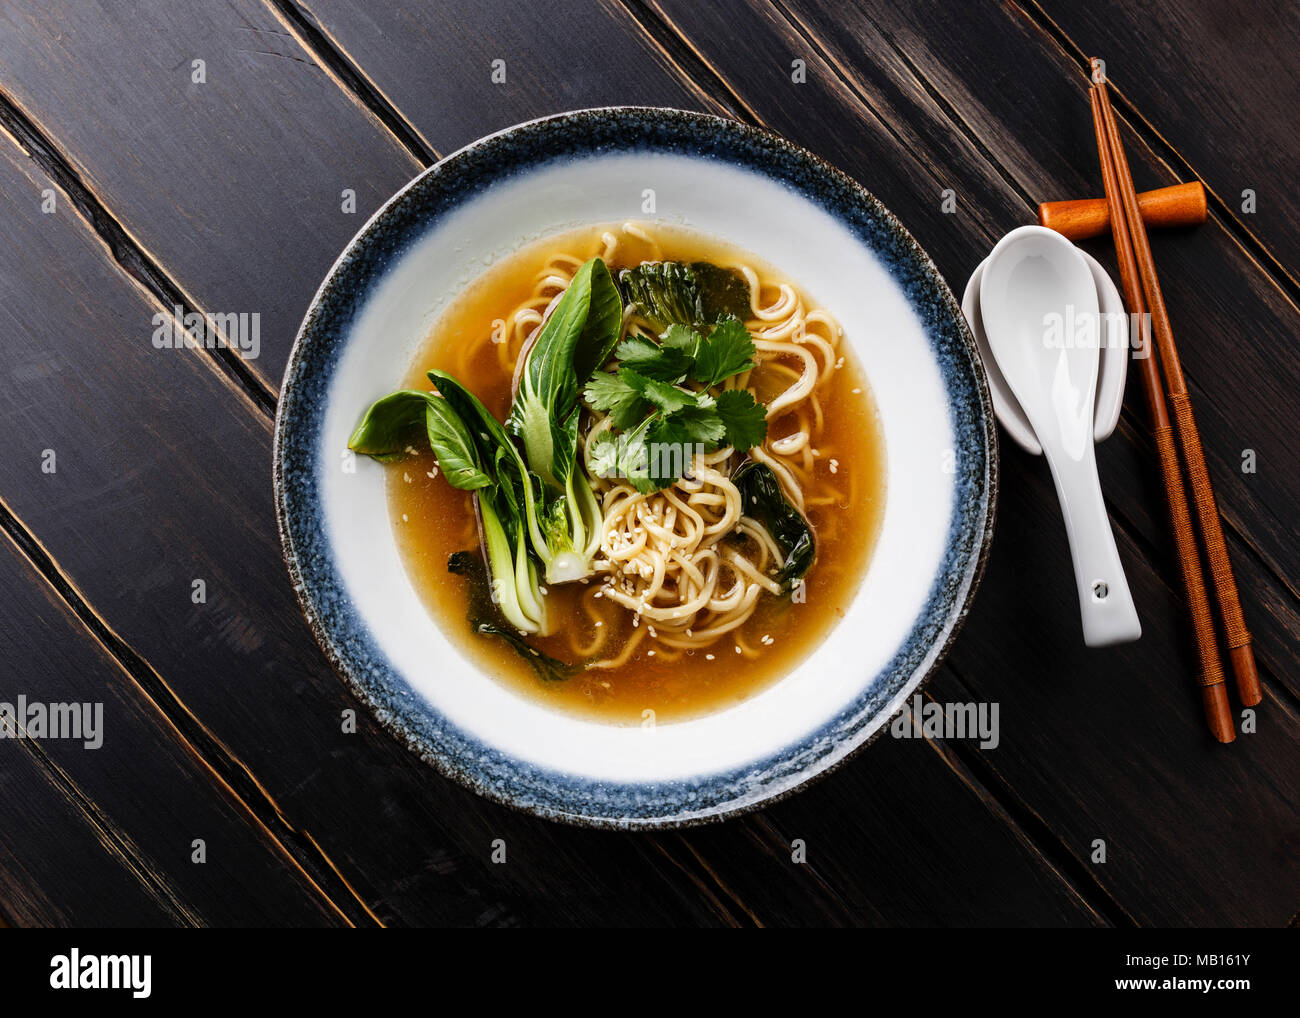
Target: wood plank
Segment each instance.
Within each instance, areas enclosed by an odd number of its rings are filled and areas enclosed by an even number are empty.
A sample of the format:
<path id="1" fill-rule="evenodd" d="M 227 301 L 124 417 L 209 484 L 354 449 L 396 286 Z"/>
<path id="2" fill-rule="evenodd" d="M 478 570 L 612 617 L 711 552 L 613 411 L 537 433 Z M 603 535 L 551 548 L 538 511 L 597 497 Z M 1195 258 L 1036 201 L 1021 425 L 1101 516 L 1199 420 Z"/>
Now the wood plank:
<path id="1" fill-rule="evenodd" d="M 298 5 L 339 54 L 356 66 L 435 150 L 446 154 L 490 132 L 530 119 L 571 109 L 611 105 L 660 105 L 699 110 L 714 105 L 700 89 L 666 70 L 663 53 L 641 34 L 620 4 L 563 0 L 539 4 L 525 0 L 495 0 L 490 4 L 432 5 L 411 0 L 380 4 L 359 4 L 343 0 L 308 0 Z M 504 62 L 504 81 L 492 80 L 496 61 Z"/>
<path id="2" fill-rule="evenodd" d="M 1042 855 L 1017 824 L 1000 809 L 974 777 L 923 741 L 897 740 L 887 734 L 853 760 L 795 796 L 768 807 L 759 814 L 719 826 L 687 830 L 675 836 L 697 861 L 700 879 L 757 925 L 910 927 L 1020 924 L 1047 927 L 1104 925 L 1108 920 L 1089 902 L 1097 890 L 1089 880 L 1081 889 Z M 931 681 L 929 691 L 941 697 L 969 697 L 953 676 L 942 672 Z M 795 861 L 796 840 L 802 843 L 805 861 Z"/>
<path id="3" fill-rule="evenodd" d="M 79 728 L 82 738 L 7 738 L 0 740 L 6 820 L 0 831 L 15 883 L 0 889 L 7 910 L 22 922 L 74 926 L 160 924 L 190 925 L 336 926 L 345 920 L 224 785 L 176 739 L 173 729 L 6 537 L 0 536 L 0 574 L 6 578 L 0 605 L 0 645 L 8 648 L 0 700 L 17 711 L 22 704 L 91 704 L 97 737 Z M 256 895 L 233 895 L 230 890 L 247 884 L 259 888 Z M 195 839 L 202 840 L 204 859 L 195 861 Z"/>
<path id="4" fill-rule="evenodd" d="M 340 250 L 374 210 L 419 169 L 419 163 L 368 111 L 349 98 L 257 0 L 233 0 L 226 4 L 148 0 L 128 5 L 87 5 L 59 16 L 11 1 L 0 4 L 0 87 L 58 146 L 76 172 L 147 255 L 166 264 L 173 278 L 198 307 L 210 312 L 260 313 L 259 356 L 246 363 L 265 387 L 276 390 L 305 307 Z M 342 212 L 344 189 L 355 191 L 355 214 Z M 193 60 L 204 60 L 205 82 L 193 82 Z"/>
<path id="5" fill-rule="evenodd" d="M 1202 743 L 1177 597 L 1122 533 L 1122 553 L 1148 630 L 1142 643 L 1091 654 L 1081 647 L 1058 508 L 1041 464 L 1005 445 L 999 530 L 1018 538 L 996 542 L 995 561 L 951 662 L 977 698 L 1027 705 L 1017 733 L 1026 749 L 990 755 L 989 779 L 1045 820 L 1080 866 L 1089 866 L 1087 829 L 1135 839 L 1124 867 L 1097 876 L 1139 922 L 1285 922 L 1300 891 L 1283 849 L 1293 819 L 1296 723 L 1290 701 L 1268 700 L 1268 730 L 1223 752 Z M 973 119 L 969 132 L 952 118 L 976 114 L 915 74 L 911 45 L 883 46 L 876 15 L 798 2 L 753 14 L 740 3 L 704 5 L 656 2 L 652 8 L 760 120 L 856 173 L 913 228 L 949 278 L 962 280 L 999 234 L 1028 218 L 1031 190 L 1003 161 L 1003 150 L 982 140 L 995 117 Z M 965 39 L 957 67 L 1013 67 L 1035 97 L 1032 106 L 1008 94 L 1005 107 L 1039 123 L 1021 142 L 1036 153 L 1058 147 L 1029 144 L 1040 134 L 1078 129 L 1078 146 L 1059 155 L 1066 163 L 1086 152 L 1087 119 L 1064 113 L 1078 105 L 1083 79 L 1069 77 L 1050 42 L 1007 38 L 990 27 L 985 9 L 981 29 L 954 23 L 944 37 Z M 1231 239 L 1207 229 L 1195 239 L 1216 246 L 1183 256 L 1170 278 L 1227 271 L 1253 280 L 1252 299 L 1272 284 L 1245 264 Z M 1209 430 L 1216 401 L 1205 394 L 1227 370 L 1220 355 L 1217 374 L 1203 360 L 1198 370 L 1203 426 L 1211 444 L 1231 431 Z M 1093 674 L 1125 676 L 1124 714 L 1111 697 L 1087 696 L 1082 685 Z M 1284 407 L 1270 379 L 1250 387 L 1261 392 L 1257 434 Z M 1290 323 L 1295 311 L 1274 287 L 1272 302 L 1253 313 Z M 960 215 L 943 220 L 936 193 L 945 182 L 958 190 Z M 1139 479 L 1107 489 L 1115 504 L 1138 505 Z M 807 59 L 807 84 L 779 87 L 794 57 Z M 1119 746 L 1150 768 L 1137 776 L 1122 762 L 1096 748 Z M 1291 552 L 1268 542 L 1267 513 L 1250 521 L 1275 559 Z M 1219 470 L 1224 503 L 1241 509 L 1242 496 Z M 1227 385 L 1221 395 L 1236 420 L 1258 406 L 1241 407 Z M 1250 811 L 1239 829 L 1203 819 Z M 1196 813 L 1172 810 L 1171 799 L 1195 796 Z M 741 53 L 724 41 L 742 24 L 747 44 Z M 811 14 L 838 25 L 837 33 L 809 29 Z M 1279 496 L 1264 505 L 1279 516 L 1294 499 Z M 1294 494 L 1293 480 L 1280 468 L 1272 482 Z M 1287 590 L 1265 570 L 1250 581 Z M 1118 779 L 1132 795 L 1117 797 L 1109 786 Z M 1135 164 L 1152 160 L 1135 145 Z M 1252 562 L 1238 560 L 1239 571 L 1250 575 Z M 1254 357 L 1237 342 L 1233 356 Z M 1164 865 L 1172 855 L 1187 869 Z M 1038 169 L 1046 182 L 1062 179 Z M 1160 533 L 1140 536 L 1164 544 Z M 1248 807 L 1238 800 L 1250 788 Z"/>
<path id="6" fill-rule="evenodd" d="M 103 830 L 55 786 L 34 755 L 0 743 L 0 792 L 5 798 L 5 823 L 0 829 L 0 926 L 38 927 L 173 926 L 180 923 L 178 912 L 133 872 L 131 862 L 105 849 Z"/>
<path id="7" fill-rule="evenodd" d="M 1204 182 L 1216 201 L 1216 211 L 1236 228 L 1256 239 L 1276 261 L 1272 268 L 1290 278 L 1293 298 L 1300 287 L 1300 198 L 1295 189 L 1296 165 L 1300 158 L 1300 68 L 1293 56 L 1300 48 L 1300 7 L 1293 3 L 1263 3 L 1241 6 L 1184 4 L 1163 0 L 1134 5 L 1114 1 L 1083 4 L 1047 0 L 1026 0 L 1021 5 L 1029 18 L 1066 37 L 1062 42 L 1081 62 L 1094 55 L 1106 59 L 1112 86 L 1130 121 L 1137 120 L 1144 138 Z M 1243 210 L 1246 189 L 1255 192 L 1256 208 L 1252 213 Z"/>
<path id="8" fill-rule="evenodd" d="M 1041 853 L 1042 846 L 1028 836 L 968 769 L 946 756 L 942 745 L 922 740 L 898 740 L 887 734 L 857 759 L 800 795 L 774 805 L 764 813 L 787 856 L 794 838 L 804 841 L 809 865 L 844 896 L 846 906 L 854 912 L 870 910 L 890 927 L 1093 926 L 1109 924 L 1110 905 L 1090 880 L 1078 881 Z M 927 685 L 926 698 L 943 702 L 969 702 L 974 700 L 945 667 Z M 917 772 L 928 772 L 938 762 L 947 778 L 918 789 Z M 979 844 L 968 839 L 968 832 L 989 828 L 989 818 L 999 818 L 1000 839 L 982 833 Z"/>

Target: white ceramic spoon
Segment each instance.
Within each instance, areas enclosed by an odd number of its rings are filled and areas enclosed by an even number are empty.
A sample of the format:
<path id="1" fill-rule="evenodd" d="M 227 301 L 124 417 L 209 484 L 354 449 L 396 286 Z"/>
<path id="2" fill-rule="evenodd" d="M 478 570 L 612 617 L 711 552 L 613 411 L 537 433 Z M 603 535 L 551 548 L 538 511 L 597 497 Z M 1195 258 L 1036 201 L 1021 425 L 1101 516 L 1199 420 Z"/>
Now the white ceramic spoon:
<path id="1" fill-rule="evenodd" d="M 1104 646 L 1138 639 L 1141 630 L 1103 502 L 1096 466 L 1093 436 L 1095 387 L 1098 369 L 1098 298 L 1090 270 L 1073 244 L 1052 230 L 1028 225 L 1005 235 L 989 255 L 980 285 L 981 314 L 991 350 L 1006 381 L 1024 411 L 1048 462 L 1062 507 L 1076 577 L 1085 643 L 1090 646 Z M 1081 322 L 1091 325 L 1091 339 L 1076 332 Z"/>

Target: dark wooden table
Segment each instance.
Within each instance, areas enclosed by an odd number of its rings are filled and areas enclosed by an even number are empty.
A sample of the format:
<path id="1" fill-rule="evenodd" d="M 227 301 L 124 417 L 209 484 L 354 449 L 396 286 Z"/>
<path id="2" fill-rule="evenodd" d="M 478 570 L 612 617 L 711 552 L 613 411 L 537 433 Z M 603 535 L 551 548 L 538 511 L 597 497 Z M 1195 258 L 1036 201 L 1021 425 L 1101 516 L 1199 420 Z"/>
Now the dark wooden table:
<path id="1" fill-rule="evenodd" d="M 40 5 L 0 2 L 0 621 L 0 701 L 103 702 L 103 747 L 62 740 L 0 740 L 0 911 L 10 925 L 533 925 L 1288 925 L 1300 908 L 1300 543 L 1297 539 L 1300 280 L 1300 9 L 1293 4 L 1077 2 L 919 3 L 782 0 L 434 3 L 307 0 Z M 1210 193 L 1210 221 L 1200 229 L 1152 235 L 1266 686 L 1251 732 L 1222 747 L 1207 736 L 1140 387 L 1133 383 L 1117 434 L 1098 450 L 1110 514 L 1146 632 L 1138 644 L 1102 651 L 1082 647 L 1066 543 L 1046 466 L 1004 440 L 997 538 L 967 626 L 927 695 L 1000 704 L 1001 744 L 883 739 L 832 776 L 773 808 L 722 825 L 646 836 L 572 829 L 500 808 L 437 776 L 360 710 L 356 734 L 342 731 L 341 713 L 356 707 L 302 623 L 280 557 L 271 499 L 271 426 L 284 364 L 303 311 L 335 256 L 369 214 L 421 168 L 485 133 L 543 114 L 590 105 L 655 104 L 710 111 L 768 127 L 821 154 L 861 181 L 903 219 L 957 291 L 999 235 L 1032 219 L 1037 201 L 1101 192 L 1083 70 L 1090 54 L 1105 57 L 1138 187 L 1202 178 Z M 154 316 L 175 310 L 260 313 L 260 356 L 153 347 Z M 491 862 L 494 839 L 506 841 L 507 863 Z M 1088 246 L 1113 270 L 1108 242 Z"/>

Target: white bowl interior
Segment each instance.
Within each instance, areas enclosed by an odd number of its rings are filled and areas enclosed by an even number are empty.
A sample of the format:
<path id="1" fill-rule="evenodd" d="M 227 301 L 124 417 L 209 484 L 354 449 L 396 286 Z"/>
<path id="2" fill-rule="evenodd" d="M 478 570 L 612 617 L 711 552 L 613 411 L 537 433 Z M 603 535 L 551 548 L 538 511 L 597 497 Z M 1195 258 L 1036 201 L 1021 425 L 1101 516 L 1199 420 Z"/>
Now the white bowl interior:
<path id="1" fill-rule="evenodd" d="M 542 768 L 617 782 L 682 779 L 732 770 L 804 740 L 852 702 L 900 649 L 921 611 L 940 568 L 955 498 L 952 425 L 940 372 L 919 319 L 884 265 L 834 217 L 771 179 L 722 163 L 671 154 L 605 154 L 555 163 L 507 179 L 438 221 L 397 259 L 361 309 L 329 390 L 319 457 L 325 525 L 345 591 L 393 665 L 432 707 L 484 744 Z M 348 437 L 368 404 L 394 388 L 438 316 L 455 296 L 498 259 L 539 238 L 587 224 L 653 218 L 641 211 L 646 189 L 654 190 L 659 220 L 724 240 L 785 272 L 838 318 L 874 392 L 886 450 L 887 505 L 872 562 L 846 616 L 793 673 L 736 707 L 701 718 L 652 728 L 615 726 L 562 714 L 521 696 L 465 658 L 429 614 L 404 570 L 389 523 L 383 467 L 361 456 L 353 473 L 342 469 Z"/>

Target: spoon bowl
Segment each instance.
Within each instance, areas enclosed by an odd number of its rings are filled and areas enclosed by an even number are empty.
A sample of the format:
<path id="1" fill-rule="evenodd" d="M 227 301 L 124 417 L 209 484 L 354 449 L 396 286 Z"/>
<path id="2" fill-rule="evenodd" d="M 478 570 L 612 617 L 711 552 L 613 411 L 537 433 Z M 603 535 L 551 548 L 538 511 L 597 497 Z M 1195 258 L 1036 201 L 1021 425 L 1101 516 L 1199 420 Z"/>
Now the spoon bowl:
<path id="1" fill-rule="evenodd" d="M 1101 264 L 1085 251 L 1079 250 L 1088 266 L 1098 295 L 1103 332 L 1096 392 L 1093 433 L 1094 441 L 1102 442 L 1113 433 L 1121 413 L 1128 366 L 1129 348 L 1126 313 L 1119 291 Z M 1006 432 L 1019 446 L 1032 455 L 1042 455 L 1042 449 L 1025 414 L 1003 377 L 992 354 L 983 325 L 979 291 L 987 259 L 975 268 L 963 293 L 962 306 L 976 344 L 985 363 L 991 397 L 996 415 Z"/>

